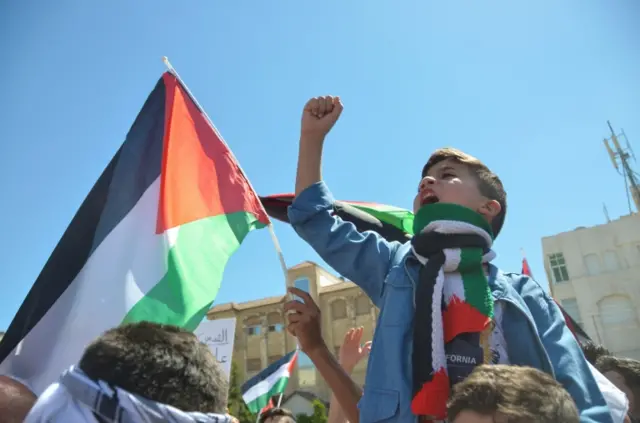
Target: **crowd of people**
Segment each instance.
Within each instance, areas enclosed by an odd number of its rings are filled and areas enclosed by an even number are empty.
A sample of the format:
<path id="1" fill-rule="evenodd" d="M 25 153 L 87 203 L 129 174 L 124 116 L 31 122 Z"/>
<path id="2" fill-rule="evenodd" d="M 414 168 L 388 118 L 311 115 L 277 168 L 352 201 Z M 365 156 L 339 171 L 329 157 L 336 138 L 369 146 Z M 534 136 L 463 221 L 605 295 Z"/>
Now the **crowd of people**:
<path id="1" fill-rule="evenodd" d="M 309 293 L 289 287 L 290 300 L 284 304 L 289 330 L 333 392 L 328 416 L 331 423 L 358 422 L 369 423 L 447 421 L 451 423 L 549 423 L 553 422 L 612 423 L 640 422 L 640 361 L 617 357 L 595 344 L 580 345 L 567 326 L 558 307 L 541 286 L 527 276 L 503 272 L 490 262 L 495 255 L 491 247 L 503 227 L 507 209 L 507 196 L 500 178 L 478 159 L 456 149 L 439 149 L 430 156 L 420 174 L 414 205 L 414 235 L 409 243 L 389 242 L 374 232 L 359 233 L 352 224 L 335 217 L 332 196 L 321 175 L 322 144 L 343 110 L 339 98 L 329 96 L 310 99 L 303 110 L 295 200 L 289 210 L 289 219 L 296 232 L 335 270 L 358 285 L 381 311 L 372 342 L 362 343 L 362 329 L 349 330 L 337 358 L 322 337 L 320 310 Z M 78 364 L 68 369 L 38 398 L 23 383 L 8 376 L 0 376 L 0 413 L 3 422 L 203 422 L 233 422 L 234 417 L 227 414 L 228 382 L 210 350 L 191 333 L 172 326 L 141 322 L 110 329 L 88 346 Z M 275 408 L 260 415 L 261 423 L 291 423 L 296 419 L 287 409 Z M 369 360 L 364 388 L 354 382 L 349 373 L 365 355 Z"/>

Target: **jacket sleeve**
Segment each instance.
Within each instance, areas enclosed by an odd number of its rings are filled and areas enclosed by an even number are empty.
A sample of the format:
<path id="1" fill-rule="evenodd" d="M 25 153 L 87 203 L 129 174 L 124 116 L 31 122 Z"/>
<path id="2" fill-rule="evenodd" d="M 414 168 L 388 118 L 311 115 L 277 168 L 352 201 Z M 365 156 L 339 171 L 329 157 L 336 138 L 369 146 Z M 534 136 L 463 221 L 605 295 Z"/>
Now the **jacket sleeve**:
<path id="1" fill-rule="evenodd" d="M 377 233 L 370 231 L 360 233 L 351 222 L 346 222 L 334 215 L 334 199 L 324 182 L 319 182 L 310 186 L 297 196 L 288 211 L 289 221 L 299 236 L 309 244 L 321 257 L 326 263 L 343 276 L 357 284 L 371 299 L 374 304 L 379 307 L 385 279 L 391 266 L 392 260 L 400 245 L 396 242 L 389 243 Z"/>
<path id="2" fill-rule="evenodd" d="M 533 317 L 537 330 L 554 370 L 556 380 L 567 390 L 576 403 L 580 416 L 580 423 L 613 423 L 610 411 L 577 341 L 567 326 L 559 307 L 537 282 L 527 277 L 527 281 L 523 284 L 521 294 L 527 305 Z"/>

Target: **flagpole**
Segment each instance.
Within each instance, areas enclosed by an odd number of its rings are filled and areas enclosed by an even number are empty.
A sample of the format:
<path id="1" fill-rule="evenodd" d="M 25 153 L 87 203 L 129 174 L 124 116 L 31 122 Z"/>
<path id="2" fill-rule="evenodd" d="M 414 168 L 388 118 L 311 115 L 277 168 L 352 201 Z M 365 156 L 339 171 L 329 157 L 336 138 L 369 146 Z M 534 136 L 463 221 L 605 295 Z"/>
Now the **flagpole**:
<path id="1" fill-rule="evenodd" d="M 209 123 L 219 139 L 225 146 L 236 163 L 241 173 L 244 177 L 252 191 L 257 195 L 257 192 L 252 185 L 250 180 L 245 173 L 235 155 L 217 129 L 215 125 L 204 109 L 197 100 L 184 81 L 169 61 L 168 56 L 163 56 L 162 60 L 170 73 L 175 76 L 195 104 Z M 285 279 L 285 283 L 288 283 L 288 273 L 286 264 L 282 250 L 274 229 L 271 222 L 267 226 L 271 236 Z M 261 203 L 261 206 L 266 215 L 266 211 Z"/>
<path id="2" fill-rule="evenodd" d="M 280 408 L 283 397 L 283 393 L 281 393 L 279 397 L 278 403 L 277 404 L 277 408 Z"/>

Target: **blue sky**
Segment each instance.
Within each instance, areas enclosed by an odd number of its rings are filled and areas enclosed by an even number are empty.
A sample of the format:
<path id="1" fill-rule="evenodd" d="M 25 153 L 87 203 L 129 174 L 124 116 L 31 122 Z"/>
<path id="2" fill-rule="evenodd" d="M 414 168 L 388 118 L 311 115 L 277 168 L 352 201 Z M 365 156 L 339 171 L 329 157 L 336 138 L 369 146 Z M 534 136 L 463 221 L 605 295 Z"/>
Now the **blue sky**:
<path id="1" fill-rule="evenodd" d="M 0 300 L 0 330 L 5 329 L 84 197 L 119 146 L 133 120 L 164 69 L 160 58 L 167 54 L 220 130 L 261 195 L 293 191 L 300 111 L 308 97 L 325 94 L 341 95 L 346 110 L 327 142 L 324 175 L 337 198 L 380 202 L 410 208 L 421 168 L 433 149 L 450 144 L 482 158 L 502 177 L 508 192 L 509 210 L 506 226 L 496 245 L 499 266 L 519 272 L 523 247 L 535 274 L 545 284 L 540 237 L 604 222 L 603 202 L 613 218 L 627 212 L 623 181 L 611 166 L 601 141 L 608 132 L 606 120 L 625 130 L 640 155 L 640 31 L 637 27 L 640 3 L 631 0 L 614 2 L 554 1 L 388 1 L 260 2 L 164 1 L 62 1 L 4 2 L 0 9 L 0 48 L 4 65 L 0 69 L 0 199 L 0 218 L 5 229 L 0 251 L 3 273 Z M 217 302 L 242 301 L 284 293 L 284 280 L 267 230 L 252 233 L 229 263 Z M 288 265 L 319 258 L 286 225 L 275 224 Z"/>

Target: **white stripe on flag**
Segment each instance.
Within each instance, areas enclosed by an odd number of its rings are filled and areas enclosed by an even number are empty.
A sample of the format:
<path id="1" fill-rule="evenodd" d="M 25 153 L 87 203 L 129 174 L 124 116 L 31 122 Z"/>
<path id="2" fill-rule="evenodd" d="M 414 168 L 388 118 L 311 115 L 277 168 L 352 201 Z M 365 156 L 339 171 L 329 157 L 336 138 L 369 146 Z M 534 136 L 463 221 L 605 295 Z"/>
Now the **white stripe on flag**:
<path id="1" fill-rule="evenodd" d="M 243 398 L 245 403 L 249 403 L 264 395 L 266 395 L 275 384 L 281 379 L 290 377 L 289 367 L 291 362 L 287 362 L 280 366 L 276 371 L 260 382 L 249 389 L 243 394 Z"/>
<path id="2" fill-rule="evenodd" d="M 6 360 L 0 364 L 0 374 L 9 374 L 27 381 L 38 396 L 50 384 L 56 381 L 61 372 L 79 361 L 86 346 L 103 332 L 120 324 L 126 314 L 166 273 L 168 252 L 176 235 L 168 232 L 157 236 L 156 227 L 160 182 L 158 178 L 147 190 L 133 208 L 94 251 L 77 277 Z"/>

